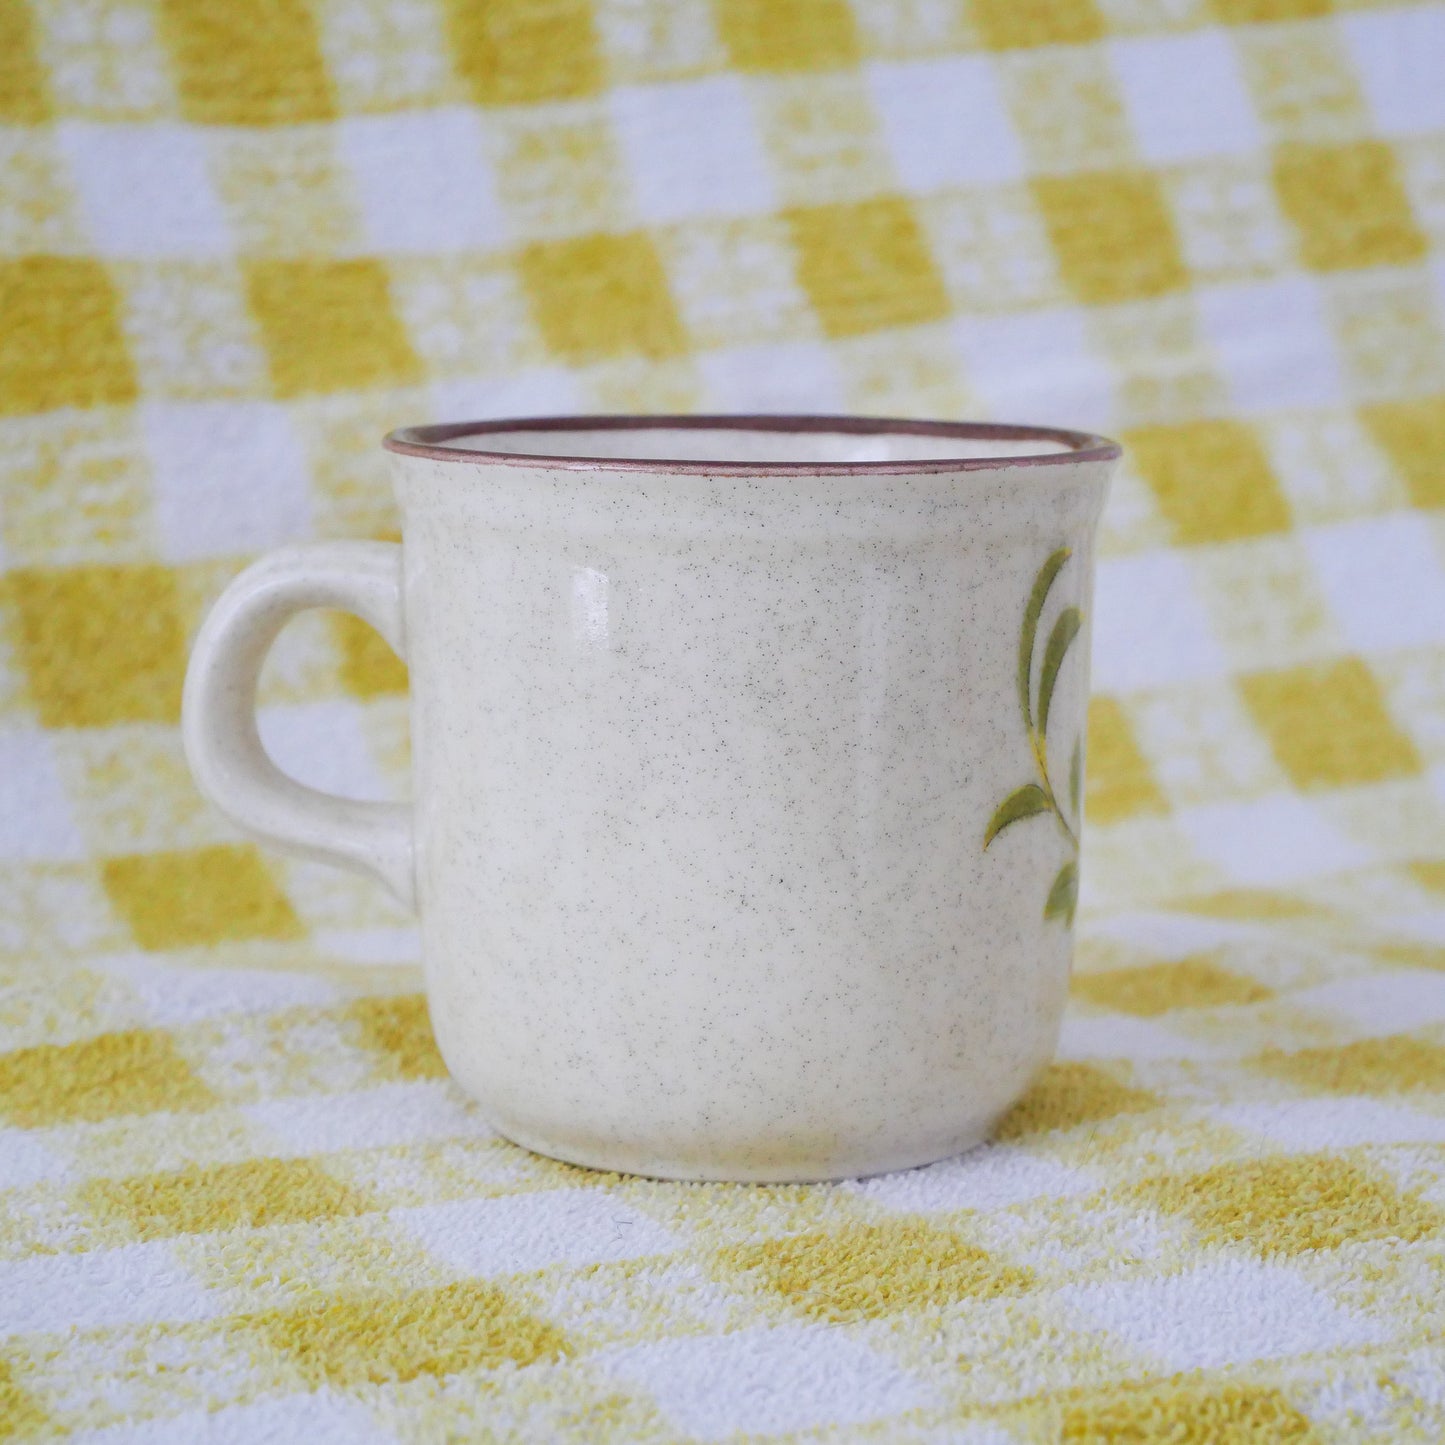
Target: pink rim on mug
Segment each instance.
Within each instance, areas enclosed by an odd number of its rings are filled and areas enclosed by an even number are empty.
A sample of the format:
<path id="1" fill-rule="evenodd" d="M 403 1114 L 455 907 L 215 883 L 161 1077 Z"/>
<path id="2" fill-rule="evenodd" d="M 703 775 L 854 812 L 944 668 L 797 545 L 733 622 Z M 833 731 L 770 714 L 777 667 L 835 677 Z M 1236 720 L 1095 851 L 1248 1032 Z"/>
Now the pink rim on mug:
<path id="1" fill-rule="evenodd" d="M 718 475 L 858 476 L 932 473 L 1116 461 L 1122 451 L 1118 443 L 1102 436 L 1074 430 L 999 423 L 932 421 L 900 418 L 817 415 L 759 414 L 616 415 L 534 417 L 404 427 L 391 432 L 382 443 L 391 452 L 434 460 L 589 471 L 655 472 Z M 592 457 L 573 454 L 543 454 L 447 445 L 458 440 L 524 431 L 547 433 L 655 430 L 735 431 L 789 434 L 819 433 L 870 436 L 926 436 L 960 440 L 1052 443 L 1064 449 L 1016 456 L 971 456 L 837 462 L 737 461 L 688 459 Z"/>

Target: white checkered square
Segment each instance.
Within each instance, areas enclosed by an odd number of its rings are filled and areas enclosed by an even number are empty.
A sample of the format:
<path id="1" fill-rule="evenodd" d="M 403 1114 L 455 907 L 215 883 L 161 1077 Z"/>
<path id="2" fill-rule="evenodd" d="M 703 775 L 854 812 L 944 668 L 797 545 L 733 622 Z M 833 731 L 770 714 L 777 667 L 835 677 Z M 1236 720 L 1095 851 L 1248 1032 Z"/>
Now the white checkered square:
<path id="1" fill-rule="evenodd" d="M 534 367 L 520 369 L 511 374 L 473 377 L 458 376 L 433 383 L 427 390 L 433 415 L 462 420 L 528 415 L 565 414 L 585 409 L 585 392 L 576 373 L 561 368 Z"/>
<path id="2" fill-rule="evenodd" d="M 41 729 L 14 725 L 0 728 L 0 864 L 16 861 L 79 861 L 87 855 L 85 839 L 77 824 L 57 765 L 52 739 Z"/>
<path id="3" fill-rule="evenodd" d="M 954 339 L 966 363 L 970 392 L 980 398 L 986 416 L 1002 420 L 1020 420 L 1047 415 L 1055 424 L 1104 432 L 1112 425 L 1114 380 L 1110 366 L 1094 347 L 1083 313 L 1075 308 L 1059 308 L 1004 315 L 967 317 L 954 324 Z"/>
<path id="4" fill-rule="evenodd" d="M 288 705 L 271 705 L 258 710 L 258 730 L 269 755 L 283 772 L 322 792 L 359 800 L 378 799 L 388 790 L 372 756 L 360 723 L 361 704 L 348 700 L 338 699 Z"/>
<path id="5" fill-rule="evenodd" d="M 980 56 L 951 56 L 945 59 L 872 64 L 867 73 L 871 96 L 881 118 L 889 150 L 900 178 L 909 191 L 925 193 L 953 186 L 985 186 L 1017 182 L 1026 175 L 1025 157 L 989 60 Z"/>
<path id="6" fill-rule="evenodd" d="M 777 206 L 770 161 L 756 131 L 746 88 L 737 77 L 717 77 L 616 89 L 611 96 L 612 128 L 627 164 L 640 218 L 656 225 L 715 216 L 765 215 Z"/>
<path id="7" fill-rule="evenodd" d="M 1214 156 L 1247 153 L 1257 149 L 1263 137 L 1230 38 L 1217 30 L 1192 34 L 1117 40 L 1109 48 L 1109 55 L 1141 153 L 1153 164 L 1171 165 Z"/>
<path id="8" fill-rule="evenodd" d="M 189 1276 L 170 1241 L 159 1240 L 110 1249 L 97 1248 L 85 1253 L 37 1254 L 0 1263 L 0 1331 L 6 1334 L 58 1332 L 155 1323 L 177 1324 L 215 1318 L 228 1313 L 229 1302 L 221 1292 L 208 1290 Z"/>
<path id="9" fill-rule="evenodd" d="M 1319 808 L 1303 797 L 1281 792 L 1244 802 L 1219 802 L 1188 807 L 1178 814 L 1178 823 L 1199 856 L 1213 864 L 1232 886 L 1270 888 L 1365 866 L 1370 861 L 1369 851 L 1332 826 Z"/>
<path id="10" fill-rule="evenodd" d="M 1209 1263 L 1177 1276 L 1066 1287 L 1058 1297 L 1063 1305 L 1123 1340 L 1157 1367 L 1180 1370 L 1213 1368 L 1328 1349 L 1359 1348 L 1380 1342 L 1386 1335 L 1377 1323 L 1339 1307 L 1287 1266 L 1237 1259 Z"/>
<path id="11" fill-rule="evenodd" d="M 568 1189 L 444 1203 L 392 1211 L 391 1221 L 424 1245 L 431 1256 L 461 1277 L 485 1277 L 514 1274 L 563 1263 L 586 1264 L 673 1252 L 680 1242 L 648 1217 L 604 1192 L 591 1189 Z"/>
<path id="12" fill-rule="evenodd" d="M 369 247 L 381 253 L 442 253 L 499 247 L 506 239 L 503 214 L 486 160 L 486 134 L 476 113 L 456 106 L 394 115 L 351 117 L 337 126 L 337 147 L 355 186 Z"/>
<path id="13" fill-rule="evenodd" d="M 806 342 L 780 344 L 733 348 L 706 353 L 698 358 L 698 367 L 708 391 L 709 405 L 718 409 L 745 412 L 796 412 L 840 410 L 844 405 L 845 384 L 836 360 L 830 353 Z"/>
<path id="14" fill-rule="evenodd" d="M 922 1168 L 873 1177 L 855 1185 L 857 1192 L 870 1201 L 903 1215 L 962 1209 L 1001 1209 L 1038 1198 L 1071 1198 L 1096 1190 L 1099 1180 L 1090 1173 L 1013 1145 L 993 1145 Z"/>
<path id="15" fill-rule="evenodd" d="M 227 255 L 233 244 L 225 211 L 211 183 L 204 132 L 172 123 L 136 125 L 71 121 L 57 127 L 57 138 L 86 216 L 92 246 L 97 253 L 110 258 L 213 257 Z"/>
<path id="16" fill-rule="evenodd" d="M 153 470 L 155 514 L 165 556 L 176 561 L 213 557 L 235 557 L 309 536 L 312 530 L 308 463 L 287 409 L 273 402 L 153 402 L 142 409 L 141 422 Z"/>
<path id="17" fill-rule="evenodd" d="M 1440 563 L 1440 540 L 1428 515 L 1404 512 L 1387 516 L 1352 520 L 1310 530 L 1303 539 L 1340 629 L 1352 649 L 1367 654 L 1385 652 L 1399 648 L 1431 648 L 1445 642 L 1445 576 Z"/>
<path id="18" fill-rule="evenodd" d="M 1178 553 L 1156 552 L 1136 556 L 1100 559 L 1095 583 L 1092 679 L 1096 690 L 1109 693 L 1125 693 L 1225 675 L 1228 662 L 1196 592 L 1187 561 Z"/>
<path id="19" fill-rule="evenodd" d="M 1198 293 L 1197 301 L 1202 327 L 1229 382 L 1231 405 L 1240 412 L 1255 413 L 1291 408 L 1322 407 L 1340 402 L 1347 393 L 1334 338 L 1317 285 L 1303 276 L 1286 279 L 1207 288 Z"/>
<path id="20" fill-rule="evenodd" d="M 1442 58 L 1445 54 L 1445 9 L 1435 2 L 1366 10 L 1342 16 L 1338 23 L 1377 125 L 1386 136 L 1421 134 L 1445 128 L 1445 87 L 1442 83 Z"/>
<path id="21" fill-rule="evenodd" d="M 737 1434 L 769 1434 L 878 1419 L 932 1403 L 933 1391 L 866 1344 L 836 1329 L 786 1326 L 738 1331 L 724 1336 L 681 1338 L 606 1351 L 592 1357 L 598 1368 L 631 1386 L 646 1389 L 675 1428 L 703 1441 L 723 1440 Z"/>
<path id="22" fill-rule="evenodd" d="M 133 1425 L 110 1426 L 98 1431 L 76 1433 L 78 1445 L 255 1445 L 260 1442 L 304 1439 L 317 1442 L 344 1441 L 351 1445 L 397 1445 L 399 1437 L 381 1425 L 367 1406 L 334 1390 L 324 1389 L 309 1394 L 290 1394 L 239 1405 L 189 1410 Z"/>

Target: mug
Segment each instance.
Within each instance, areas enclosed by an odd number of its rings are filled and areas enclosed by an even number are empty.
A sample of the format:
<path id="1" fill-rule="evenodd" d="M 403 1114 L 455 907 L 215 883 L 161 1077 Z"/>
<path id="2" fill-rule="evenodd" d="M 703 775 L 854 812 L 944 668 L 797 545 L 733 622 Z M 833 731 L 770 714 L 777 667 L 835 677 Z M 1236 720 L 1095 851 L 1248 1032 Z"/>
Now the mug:
<path id="1" fill-rule="evenodd" d="M 404 428 L 388 436 L 403 542 L 333 541 L 278 550 L 241 573 L 215 605 L 195 644 L 184 693 L 184 742 L 198 785 L 245 833 L 280 850 L 369 871 L 419 914 L 429 1011 L 444 1062 L 500 1134 L 546 1156 L 601 1169 L 688 1180 L 809 1181 L 871 1174 L 930 1162 L 980 1143 L 1050 1059 L 1068 986 L 1077 891 L 1094 535 L 1119 447 L 1104 438 L 1051 428 L 864 418 L 772 415 L 547 418 Z M 369 621 L 409 663 L 414 781 L 411 805 L 331 798 L 283 775 L 264 754 L 254 715 L 256 683 L 267 650 L 288 618 L 304 608 L 343 608 Z"/>

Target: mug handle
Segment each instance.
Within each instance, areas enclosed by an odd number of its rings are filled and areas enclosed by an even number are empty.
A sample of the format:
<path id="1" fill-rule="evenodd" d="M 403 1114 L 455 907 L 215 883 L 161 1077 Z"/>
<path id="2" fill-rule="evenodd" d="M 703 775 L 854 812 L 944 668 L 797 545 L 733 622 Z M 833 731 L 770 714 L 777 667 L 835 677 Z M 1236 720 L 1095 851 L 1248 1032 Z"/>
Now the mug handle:
<path id="1" fill-rule="evenodd" d="M 242 572 L 223 592 L 201 628 L 192 651 L 183 693 L 182 730 L 186 755 L 200 790 L 248 836 L 285 852 L 358 870 L 380 879 L 409 910 L 416 907 L 411 808 L 407 804 L 357 801 L 317 791 L 281 773 L 266 753 L 258 732 L 255 710 L 258 678 L 266 655 L 288 619 L 309 608 L 335 608 L 355 613 L 376 628 L 400 657 L 405 658 L 401 546 L 385 542 L 335 541 L 288 547 L 267 555 Z"/>

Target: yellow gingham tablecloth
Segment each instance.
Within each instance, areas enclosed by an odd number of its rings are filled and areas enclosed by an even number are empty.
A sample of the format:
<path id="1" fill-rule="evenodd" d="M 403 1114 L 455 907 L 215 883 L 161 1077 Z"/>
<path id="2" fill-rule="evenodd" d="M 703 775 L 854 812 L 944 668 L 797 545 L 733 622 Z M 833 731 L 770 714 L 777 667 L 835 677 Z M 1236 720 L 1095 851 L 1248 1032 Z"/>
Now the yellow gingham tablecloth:
<path id="1" fill-rule="evenodd" d="M 544 1440 L 1228 1441 L 1445 1439 L 1445 268 L 1445 13 L 1438 5 L 1214 0 L 3 0 L 0 37 L 0 1434 L 120 1442 Z M 399 422 L 560 409 L 826 409 L 1048 421 L 1116 432 L 1130 449 L 1107 516 L 1099 582 L 1081 952 L 1059 1060 L 987 1150 L 908 1174 L 820 1188 L 694 1187 L 590 1175 L 500 1142 L 443 1074 L 429 1037 L 410 922 L 367 882 L 265 855 L 239 841 L 187 781 L 176 726 L 185 648 L 209 600 L 252 554 L 290 538 L 386 535 L 396 527 L 377 438 Z M 360 624 L 311 614 L 289 631 L 264 684 L 264 737 L 307 781 L 368 796 L 406 789 L 403 670 Z"/>

